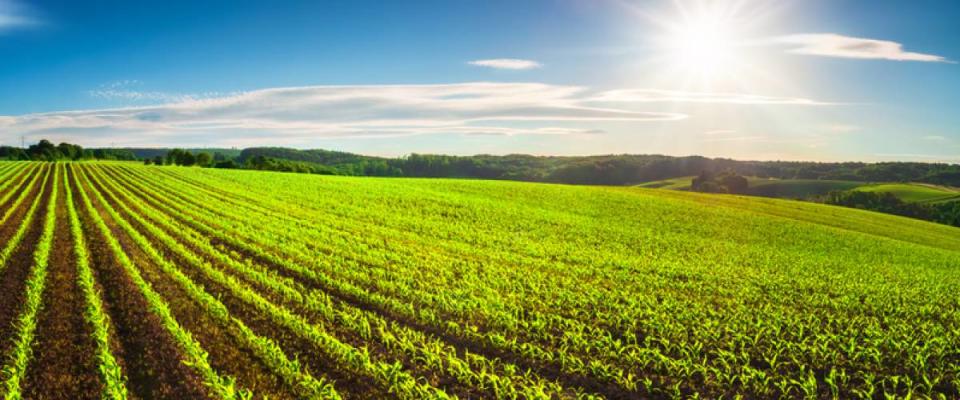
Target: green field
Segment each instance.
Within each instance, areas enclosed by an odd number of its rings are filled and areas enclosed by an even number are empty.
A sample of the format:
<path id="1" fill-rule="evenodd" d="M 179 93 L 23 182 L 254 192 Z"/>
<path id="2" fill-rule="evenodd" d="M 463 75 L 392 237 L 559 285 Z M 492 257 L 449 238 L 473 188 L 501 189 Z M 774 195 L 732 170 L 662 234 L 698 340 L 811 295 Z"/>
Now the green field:
<path id="1" fill-rule="evenodd" d="M 865 185 L 861 182 L 833 180 L 778 179 L 772 179 L 753 177 L 747 177 L 749 184 L 748 194 L 758 196 L 769 197 L 802 199 L 810 196 L 826 194 L 831 191 L 848 190 Z M 689 176 L 644 183 L 636 187 L 689 191 L 693 176 Z"/>
<path id="2" fill-rule="evenodd" d="M 877 184 L 875 185 L 867 185 L 856 188 L 857 191 L 874 192 L 887 192 L 892 193 L 902 200 L 909 202 L 922 202 L 933 203 L 949 201 L 960 200 L 960 190 L 953 188 L 932 185 L 918 184 Z"/>
<path id="3" fill-rule="evenodd" d="M 498 181 L 343 177 L 112 163 L 0 163 L 0 284 L 7 294 L 0 301 L 0 348 L 5 354 L 0 394 L 7 398 L 320 398 L 324 399 L 521 398 L 825 398 L 960 397 L 960 229 L 895 216 L 796 201 L 620 187 L 589 187 Z"/>
<path id="4" fill-rule="evenodd" d="M 834 180 L 790 179 L 769 179 L 754 177 L 747 177 L 749 184 L 748 195 L 779 198 L 802 199 L 826 194 L 832 191 L 854 190 L 872 192 L 890 192 L 905 202 L 922 202 L 933 203 L 960 200 L 960 189 L 919 183 L 892 183 L 874 184 L 854 181 Z M 695 177 L 689 176 L 644 183 L 636 187 L 689 191 L 691 184 L 691 180 Z"/>

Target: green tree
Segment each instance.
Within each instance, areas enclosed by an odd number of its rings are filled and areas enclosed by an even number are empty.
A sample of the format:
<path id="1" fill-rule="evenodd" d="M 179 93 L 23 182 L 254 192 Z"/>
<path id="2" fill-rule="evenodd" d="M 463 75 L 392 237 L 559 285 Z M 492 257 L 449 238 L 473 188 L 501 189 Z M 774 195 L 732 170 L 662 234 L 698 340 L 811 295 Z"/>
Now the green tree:
<path id="1" fill-rule="evenodd" d="M 212 157 L 209 153 L 203 152 L 196 154 L 196 164 L 202 167 L 206 167 L 210 165 L 212 161 Z"/>

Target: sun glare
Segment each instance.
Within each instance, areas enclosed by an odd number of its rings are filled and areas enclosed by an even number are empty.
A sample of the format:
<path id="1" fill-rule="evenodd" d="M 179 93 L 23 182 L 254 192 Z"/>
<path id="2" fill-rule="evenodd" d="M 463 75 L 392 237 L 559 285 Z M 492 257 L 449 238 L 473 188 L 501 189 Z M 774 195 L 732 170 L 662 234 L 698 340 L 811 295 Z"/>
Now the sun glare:
<path id="1" fill-rule="evenodd" d="M 733 68 L 737 62 L 737 58 L 734 34 L 730 26 L 721 19 L 710 15 L 704 15 L 684 22 L 670 31 L 666 37 L 663 45 L 668 53 L 672 67 L 705 79 L 717 79 L 734 72 Z"/>
<path id="2" fill-rule="evenodd" d="M 705 72 L 719 72 L 732 61 L 732 50 L 730 42 L 729 31 L 717 21 L 708 21 L 696 21 L 678 31 L 672 39 L 670 45 L 675 53 L 676 61 L 681 67 L 701 70 Z"/>
<path id="3" fill-rule="evenodd" d="M 745 2 L 735 1 L 691 1 L 674 3 L 676 7 L 672 16 L 661 15 L 652 22 L 660 26 L 660 34 L 655 37 L 655 44 L 661 54 L 660 61 L 664 62 L 663 71 L 668 75 L 681 78 L 691 84 L 722 85 L 739 79 L 748 65 L 745 38 L 741 37 L 747 29 L 755 24 L 751 10 L 745 10 Z"/>

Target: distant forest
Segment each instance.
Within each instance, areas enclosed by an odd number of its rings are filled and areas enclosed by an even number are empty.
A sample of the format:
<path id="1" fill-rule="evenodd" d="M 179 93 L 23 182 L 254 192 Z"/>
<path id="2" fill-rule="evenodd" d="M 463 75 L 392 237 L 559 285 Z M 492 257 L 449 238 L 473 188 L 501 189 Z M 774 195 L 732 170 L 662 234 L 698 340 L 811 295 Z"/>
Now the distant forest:
<path id="1" fill-rule="evenodd" d="M 598 185 L 627 185 L 685 176 L 731 171 L 739 175 L 765 178 L 850 180 L 868 182 L 921 182 L 960 187 L 960 165 L 905 162 L 868 163 L 856 162 L 830 163 L 773 161 L 743 161 L 695 156 L 681 157 L 658 155 L 609 155 L 572 157 L 517 155 L 495 156 L 491 155 L 459 156 L 414 154 L 398 158 L 382 158 L 335 151 L 264 147 L 244 149 L 233 157 L 234 150 L 209 150 L 213 157 L 221 159 L 221 166 L 226 167 L 338 175 L 473 178 Z"/>
<path id="2" fill-rule="evenodd" d="M 103 160 L 125 160 L 132 161 L 138 159 L 134 153 L 127 149 L 97 148 L 84 148 L 78 145 L 67 143 L 54 144 L 47 140 L 42 140 L 37 143 L 26 148 L 7 146 L 0 146 L 0 160 L 43 161 L 80 160 L 98 159 Z"/>
<path id="3" fill-rule="evenodd" d="M 458 156 L 423 154 L 412 154 L 396 159 L 325 150 L 303 150 L 275 147 L 236 149 L 157 149 L 117 148 L 87 149 L 64 143 L 56 146 L 45 140 L 28 148 L 0 147 L 0 158 L 28 160 L 92 159 L 140 160 L 152 164 L 196 165 L 206 167 L 252 169 L 335 175 L 366 176 L 429 177 L 492 179 L 595 185 L 627 185 L 686 176 L 695 176 L 705 172 L 713 174 L 730 173 L 761 178 L 843 180 L 870 182 L 920 182 L 960 187 L 960 165 L 907 162 L 864 163 L 860 162 L 827 163 L 780 161 L 743 161 L 695 156 L 679 157 L 656 155 L 547 156 L 515 155 L 496 156 L 492 155 Z"/>

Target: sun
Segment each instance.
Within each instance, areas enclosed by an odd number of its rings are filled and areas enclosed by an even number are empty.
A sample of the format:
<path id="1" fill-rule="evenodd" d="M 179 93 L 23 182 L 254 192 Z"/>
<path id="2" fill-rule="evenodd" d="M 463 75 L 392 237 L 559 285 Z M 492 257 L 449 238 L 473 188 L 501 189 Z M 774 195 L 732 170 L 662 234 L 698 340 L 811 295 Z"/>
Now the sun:
<path id="1" fill-rule="evenodd" d="M 686 21 L 672 29 L 665 37 L 663 45 L 668 54 L 672 67 L 705 78 L 719 78 L 726 74 L 732 73 L 737 61 L 736 39 L 732 27 L 723 20 L 715 16 L 705 15 Z"/>
<path id="2" fill-rule="evenodd" d="M 719 21 L 705 20 L 701 21 L 694 21 L 676 31 L 668 44 L 674 53 L 676 63 L 685 68 L 698 69 L 707 72 L 713 71 L 718 72 L 727 67 L 733 60 L 733 50 L 729 29 Z"/>
<path id="3" fill-rule="evenodd" d="M 681 8 L 674 18 L 657 21 L 662 30 L 655 41 L 663 60 L 666 60 L 665 71 L 673 75 L 679 74 L 689 80 L 704 83 L 716 83 L 737 78 L 745 62 L 746 55 L 742 52 L 744 45 L 740 34 L 746 22 L 741 17 L 738 7 L 731 7 L 729 2 L 695 2 L 695 7 Z"/>

